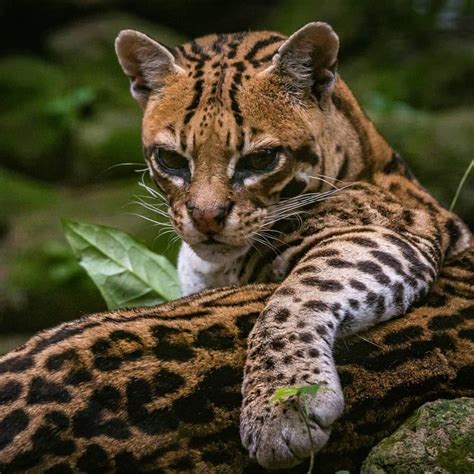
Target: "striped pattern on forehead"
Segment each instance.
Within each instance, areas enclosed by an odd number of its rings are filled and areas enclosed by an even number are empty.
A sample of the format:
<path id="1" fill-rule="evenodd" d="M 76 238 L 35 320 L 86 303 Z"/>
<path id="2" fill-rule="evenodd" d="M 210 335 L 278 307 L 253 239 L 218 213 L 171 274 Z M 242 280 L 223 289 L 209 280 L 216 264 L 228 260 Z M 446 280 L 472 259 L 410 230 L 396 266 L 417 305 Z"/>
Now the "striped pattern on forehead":
<path id="1" fill-rule="evenodd" d="M 281 35 L 269 32 L 247 33 L 241 33 L 212 35 L 194 40 L 176 48 L 174 52 L 179 61 L 188 71 L 188 77 L 195 79 L 193 95 L 186 109 L 186 114 L 183 121 L 184 125 L 188 125 L 200 108 L 207 104 L 215 104 L 221 107 L 231 110 L 235 121 L 238 126 L 242 126 L 244 120 L 238 100 L 238 92 L 244 82 L 257 72 L 270 65 L 271 60 L 285 37 Z"/>

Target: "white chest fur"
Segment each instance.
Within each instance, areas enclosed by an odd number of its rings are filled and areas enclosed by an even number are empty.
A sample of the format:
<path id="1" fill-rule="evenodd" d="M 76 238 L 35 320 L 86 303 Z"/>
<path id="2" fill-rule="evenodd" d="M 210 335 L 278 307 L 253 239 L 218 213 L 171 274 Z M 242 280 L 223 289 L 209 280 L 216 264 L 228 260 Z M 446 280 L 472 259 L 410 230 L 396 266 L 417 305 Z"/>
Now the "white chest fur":
<path id="1" fill-rule="evenodd" d="M 202 259 L 193 251 L 189 245 L 183 243 L 180 250 L 178 258 L 178 268 L 179 280 L 183 297 L 206 289 L 218 287 L 231 286 L 239 284 L 239 276 L 241 265 L 241 259 L 229 260 L 222 262 L 217 261 L 213 262 Z"/>

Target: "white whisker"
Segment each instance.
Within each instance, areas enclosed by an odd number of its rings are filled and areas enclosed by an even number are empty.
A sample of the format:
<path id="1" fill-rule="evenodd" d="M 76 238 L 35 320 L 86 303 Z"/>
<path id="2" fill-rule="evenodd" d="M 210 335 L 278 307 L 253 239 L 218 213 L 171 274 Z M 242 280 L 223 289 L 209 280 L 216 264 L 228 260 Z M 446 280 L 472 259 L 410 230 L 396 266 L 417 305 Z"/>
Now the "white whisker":
<path id="1" fill-rule="evenodd" d="M 113 165 L 110 166 L 103 171 L 103 173 L 107 172 L 115 168 L 125 166 L 143 166 L 144 163 L 142 162 L 123 162 L 125 163 L 120 163 Z M 145 168 L 146 171 L 148 171 L 148 168 Z"/>
<path id="2" fill-rule="evenodd" d="M 313 175 L 319 177 L 334 181 L 337 181 L 343 183 L 347 183 L 347 181 L 339 179 L 335 177 L 327 176 L 329 175 L 317 174 L 317 173 Z"/>
<path id="3" fill-rule="evenodd" d="M 279 238 L 273 235 L 269 235 L 265 232 L 272 229 L 264 229 L 264 230 L 258 233 L 258 235 L 265 238 L 269 241 L 275 241 L 283 245 L 285 244 L 285 242 Z"/>
<path id="4" fill-rule="evenodd" d="M 130 204 L 136 204 L 150 211 L 167 219 L 169 219 L 169 213 L 164 210 L 143 201 L 143 200 L 139 199 L 138 201 L 134 201 Z"/>
<path id="5" fill-rule="evenodd" d="M 269 213 L 264 222 L 264 226 L 268 227 L 284 219 L 294 218 L 298 219 L 300 227 L 303 223 L 301 217 L 301 215 L 312 211 L 303 208 L 321 201 L 330 199 L 340 192 L 347 188 L 352 186 L 357 183 L 351 183 L 339 188 L 334 187 L 334 189 L 320 193 L 308 193 L 299 195 L 281 202 L 275 205 L 269 207 Z"/>
<path id="6" fill-rule="evenodd" d="M 150 218 L 137 213 L 127 213 L 128 215 L 132 215 L 148 221 L 152 223 L 157 226 L 167 226 L 167 224 Z"/>
<path id="7" fill-rule="evenodd" d="M 146 173 L 144 173 L 141 178 L 141 179 L 138 183 L 138 185 L 146 190 L 152 197 L 159 198 L 164 201 L 167 202 L 167 200 L 165 196 L 157 190 L 152 188 L 146 184 L 144 180 L 145 174 Z"/>
<path id="8" fill-rule="evenodd" d="M 334 184 L 325 179 L 320 176 L 316 175 L 312 176 L 308 176 L 308 178 L 312 179 L 316 179 L 317 180 L 325 183 L 332 187 L 334 189 L 338 189 Z"/>
<path id="9" fill-rule="evenodd" d="M 277 249 L 271 242 L 268 238 L 264 236 L 260 233 L 258 233 L 253 236 L 253 240 L 268 248 L 274 252 L 275 254 L 279 254 Z"/>

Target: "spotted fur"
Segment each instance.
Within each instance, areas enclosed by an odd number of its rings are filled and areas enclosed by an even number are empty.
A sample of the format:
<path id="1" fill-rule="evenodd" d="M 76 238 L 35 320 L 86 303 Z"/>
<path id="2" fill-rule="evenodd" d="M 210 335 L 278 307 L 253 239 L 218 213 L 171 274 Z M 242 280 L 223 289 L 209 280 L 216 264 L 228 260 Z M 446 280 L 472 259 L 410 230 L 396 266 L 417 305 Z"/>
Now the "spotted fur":
<path id="1" fill-rule="evenodd" d="M 381 137 L 336 72 L 338 38 L 327 24 L 311 23 L 288 38 L 269 32 L 210 35 L 171 50 L 138 32 L 124 31 L 117 38 L 117 51 L 134 96 L 144 109 L 143 134 L 144 153 L 152 176 L 165 193 L 173 226 L 185 242 L 179 257 L 179 271 L 184 294 L 233 283 L 237 288 L 210 291 L 158 308 L 95 315 L 41 334 L 0 363 L 5 374 L 0 391 L 6 406 L 0 426 L 9 427 L 0 437 L 0 470 L 30 469 L 74 470 L 246 472 L 258 471 L 255 461 L 266 468 L 290 468 L 299 464 L 316 448 L 321 470 L 357 466 L 367 449 L 421 402 L 438 397 L 473 394 L 468 375 L 472 374 L 472 329 L 467 325 L 472 309 L 472 248 L 468 228 L 421 187 L 397 153 Z M 311 437 L 293 402 L 271 405 L 267 401 L 278 386 L 320 383 L 319 395 L 306 399 Z M 251 462 L 238 442 L 237 420 L 240 401 L 240 436 Z M 366 336 L 358 334 L 375 326 Z M 258 283 L 268 286 L 241 286 Z"/>
<path id="2" fill-rule="evenodd" d="M 0 359 L 0 473 L 35 472 L 61 473 L 82 472 L 143 472 L 166 473 L 181 472 L 256 473 L 265 471 L 251 460 L 241 446 L 238 427 L 241 399 L 241 383 L 246 353 L 246 337 L 277 286 L 257 285 L 239 288 L 213 290 L 157 307 L 97 314 L 64 324 L 35 336 L 24 346 Z M 367 333 L 336 342 L 335 353 L 345 399 L 345 410 L 334 426 L 329 443 L 316 457 L 317 472 L 332 473 L 340 468 L 356 471 L 371 446 L 390 433 L 411 411 L 424 402 L 442 397 L 474 396 L 474 345 L 472 319 L 474 312 L 474 246 L 445 265 L 430 293 L 419 306 L 408 311 L 406 316 L 378 326 Z M 283 348 L 284 341 L 273 340 L 273 345 L 284 353 L 293 353 Z M 301 465 L 295 472 L 307 472 Z"/>
<path id="3" fill-rule="evenodd" d="M 117 50 L 122 66 L 133 82 L 147 81 L 150 93 L 140 100 L 144 108 L 143 139 L 150 169 L 158 185 L 165 191 L 173 226 L 184 241 L 178 265 L 183 292 L 188 294 L 208 288 L 257 282 L 279 282 L 279 290 L 269 299 L 250 336 L 242 391 L 241 438 L 251 457 L 267 468 L 292 467 L 327 443 L 332 426 L 344 409 L 343 395 L 333 356 L 335 338 L 357 333 L 405 313 L 428 293 L 446 259 L 468 247 L 470 232 L 458 218 L 444 209 L 421 187 L 397 153 L 384 140 L 360 108 L 347 86 L 336 73 L 338 37 L 326 23 L 310 23 L 288 38 L 269 32 L 207 36 L 170 51 L 137 32 L 122 32 L 117 39 Z M 278 386 L 320 384 L 325 388 L 305 401 L 310 420 L 311 436 L 297 409 L 281 404 L 269 407 L 268 400 Z M 160 76 L 160 85 L 152 83 Z"/>

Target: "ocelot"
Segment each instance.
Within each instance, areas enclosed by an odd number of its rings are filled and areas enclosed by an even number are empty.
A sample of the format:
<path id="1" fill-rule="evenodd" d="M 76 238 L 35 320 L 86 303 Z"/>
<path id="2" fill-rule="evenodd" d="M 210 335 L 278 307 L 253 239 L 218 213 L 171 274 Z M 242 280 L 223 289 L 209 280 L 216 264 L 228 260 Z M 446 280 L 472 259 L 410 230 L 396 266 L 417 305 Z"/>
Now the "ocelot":
<path id="1" fill-rule="evenodd" d="M 326 23 L 310 23 L 289 37 L 270 32 L 209 35 L 171 49 L 136 31 L 122 30 L 115 43 L 120 64 L 131 82 L 131 93 L 143 108 L 143 148 L 151 176 L 161 190 L 173 226 L 183 241 L 178 266 L 184 298 L 162 306 L 97 314 L 45 331 L 0 360 L 0 471 L 63 472 L 259 472 L 266 468 L 303 469 L 301 464 L 315 449 L 318 472 L 358 468 L 368 449 L 425 400 L 474 394 L 473 328 L 474 252 L 468 228 L 423 189 L 400 157 L 376 130 L 336 71 L 339 38 Z M 295 401 L 272 404 L 268 400 L 279 386 L 320 385 L 317 396 L 302 396 L 309 423 L 302 419 Z"/>

